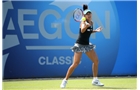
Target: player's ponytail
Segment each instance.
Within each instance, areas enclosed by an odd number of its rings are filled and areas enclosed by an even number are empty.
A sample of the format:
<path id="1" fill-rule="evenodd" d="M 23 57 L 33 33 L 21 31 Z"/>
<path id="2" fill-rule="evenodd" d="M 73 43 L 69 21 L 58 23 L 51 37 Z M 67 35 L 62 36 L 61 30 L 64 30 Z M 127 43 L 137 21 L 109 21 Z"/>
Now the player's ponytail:
<path id="1" fill-rule="evenodd" d="M 83 11 L 87 9 L 88 9 L 88 5 L 84 4 L 83 5 Z"/>

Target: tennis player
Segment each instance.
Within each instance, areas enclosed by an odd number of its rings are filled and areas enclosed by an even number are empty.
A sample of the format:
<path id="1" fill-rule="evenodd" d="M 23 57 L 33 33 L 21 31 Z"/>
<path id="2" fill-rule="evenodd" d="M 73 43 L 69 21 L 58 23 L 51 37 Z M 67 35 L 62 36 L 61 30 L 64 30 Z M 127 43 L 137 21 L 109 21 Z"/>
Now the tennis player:
<path id="1" fill-rule="evenodd" d="M 95 46 L 96 45 L 92 45 L 89 41 L 89 38 L 92 33 L 99 32 L 102 30 L 102 27 L 100 27 L 95 30 L 93 30 L 93 22 L 91 21 L 92 19 L 92 14 L 90 10 L 88 8 L 87 10 L 87 5 L 83 5 L 83 10 L 84 16 L 86 19 L 85 21 L 81 21 L 79 32 L 79 36 L 74 46 L 71 48 L 74 53 L 74 58 L 73 63 L 69 68 L 65 77 L 62 81 L 61 85 L 60 86 L 61 88 L 65 88 L 68 80 L 70 76 L 78 65 L 79 65 L 82 54 L 83 53 L 85 53 L 93 63 L 92 67 L 93 75 L 92 85 L 103 86 L 105 85 L 103 84 L 99 81 L 99 80 L 97 76 L 98 74 L 98 62 L 99 64 L 98 58 L 94 50 Z"/>

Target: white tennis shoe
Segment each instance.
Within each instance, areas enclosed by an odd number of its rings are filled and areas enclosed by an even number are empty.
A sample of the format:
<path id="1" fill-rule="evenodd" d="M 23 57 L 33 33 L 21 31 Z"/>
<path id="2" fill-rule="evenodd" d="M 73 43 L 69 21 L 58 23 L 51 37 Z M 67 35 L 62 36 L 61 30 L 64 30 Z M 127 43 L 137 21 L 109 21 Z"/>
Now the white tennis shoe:
<path id="1" fill-rule="evenodd" d="M 61 88 L 65 88 L 67 83 L 67 80 L 65 79 L 63 79 L 61 84 L 60 87 Z"/>
<path id="2" fill-rule="evenodd" d="M 92 85 L 100 86 L 104 86 L 104 84 L 102 83 L 97 79 L 92 81 Z"/>

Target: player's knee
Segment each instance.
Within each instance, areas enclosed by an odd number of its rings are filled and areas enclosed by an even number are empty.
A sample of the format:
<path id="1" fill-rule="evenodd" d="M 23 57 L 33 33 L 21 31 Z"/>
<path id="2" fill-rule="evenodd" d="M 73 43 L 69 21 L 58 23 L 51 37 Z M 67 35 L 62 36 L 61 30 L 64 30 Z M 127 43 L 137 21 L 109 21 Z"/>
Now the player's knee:
<path id="1" fill-rule="evenodd" d="M 95 61 L 94 59 L 94 64 L 97 65 L 99 64 L 99 60 L 97 58 Z"/>
<path id="2" fill-rule="evenodd" d="M 75 68 L 79 65 L 79 63 L 76 63 L 72 64 L 72 67 Z"/>

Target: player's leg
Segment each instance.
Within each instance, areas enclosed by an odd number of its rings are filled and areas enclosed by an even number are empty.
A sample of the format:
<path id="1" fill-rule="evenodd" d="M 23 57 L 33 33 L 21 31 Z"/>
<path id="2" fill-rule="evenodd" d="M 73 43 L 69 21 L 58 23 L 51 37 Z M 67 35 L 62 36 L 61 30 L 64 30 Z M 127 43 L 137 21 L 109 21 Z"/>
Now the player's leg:
<path id="1" fill-rule="evenodd" d="M 87 52 L 86 51 L 86 55 L 91 59 L 93 63 L 92 68 L 93 73 L 93 77 L 97 77 L 98 71 L 98 58 L 94 50 L 91 50 Z"/>
<path id="2" fill-rule="evenodd" d="M 93 50 L 89 50 L 91 51 L 86 52 L 86 55 L 90 58 L 93 63 L 92 65 L 93 77 L 94 77 L 92 83 L 94 85 L 103 86 L 103 84 L 99 82 L 98 77 L 97 79 L 98 73 L 98 62 L 99 64 L 98 58 L 95 51 Z"/>
<path id="3" fill-rule="evenodd" d="M 75 68 L 79 65 L 82 53 L 83 52 L 78 52 L 74 54 L 74 58 L 73 63 L 69 68 L 66 75 L 65 79 L 68 80 L 68 79 L 73 72 Z"/>
<path id="4" fill-rule="evenodd" d="M 70 76 L 78 65 L 79 65 L 82 54 L 82 52 L 78 52 L 74 53 L 74 58 L 73 63 L 69 68 L 67 72 L 66 76 L 63 80 L 60 86 L 61 88 L 65 88 L 67 83 L 67 81 Z"/>

